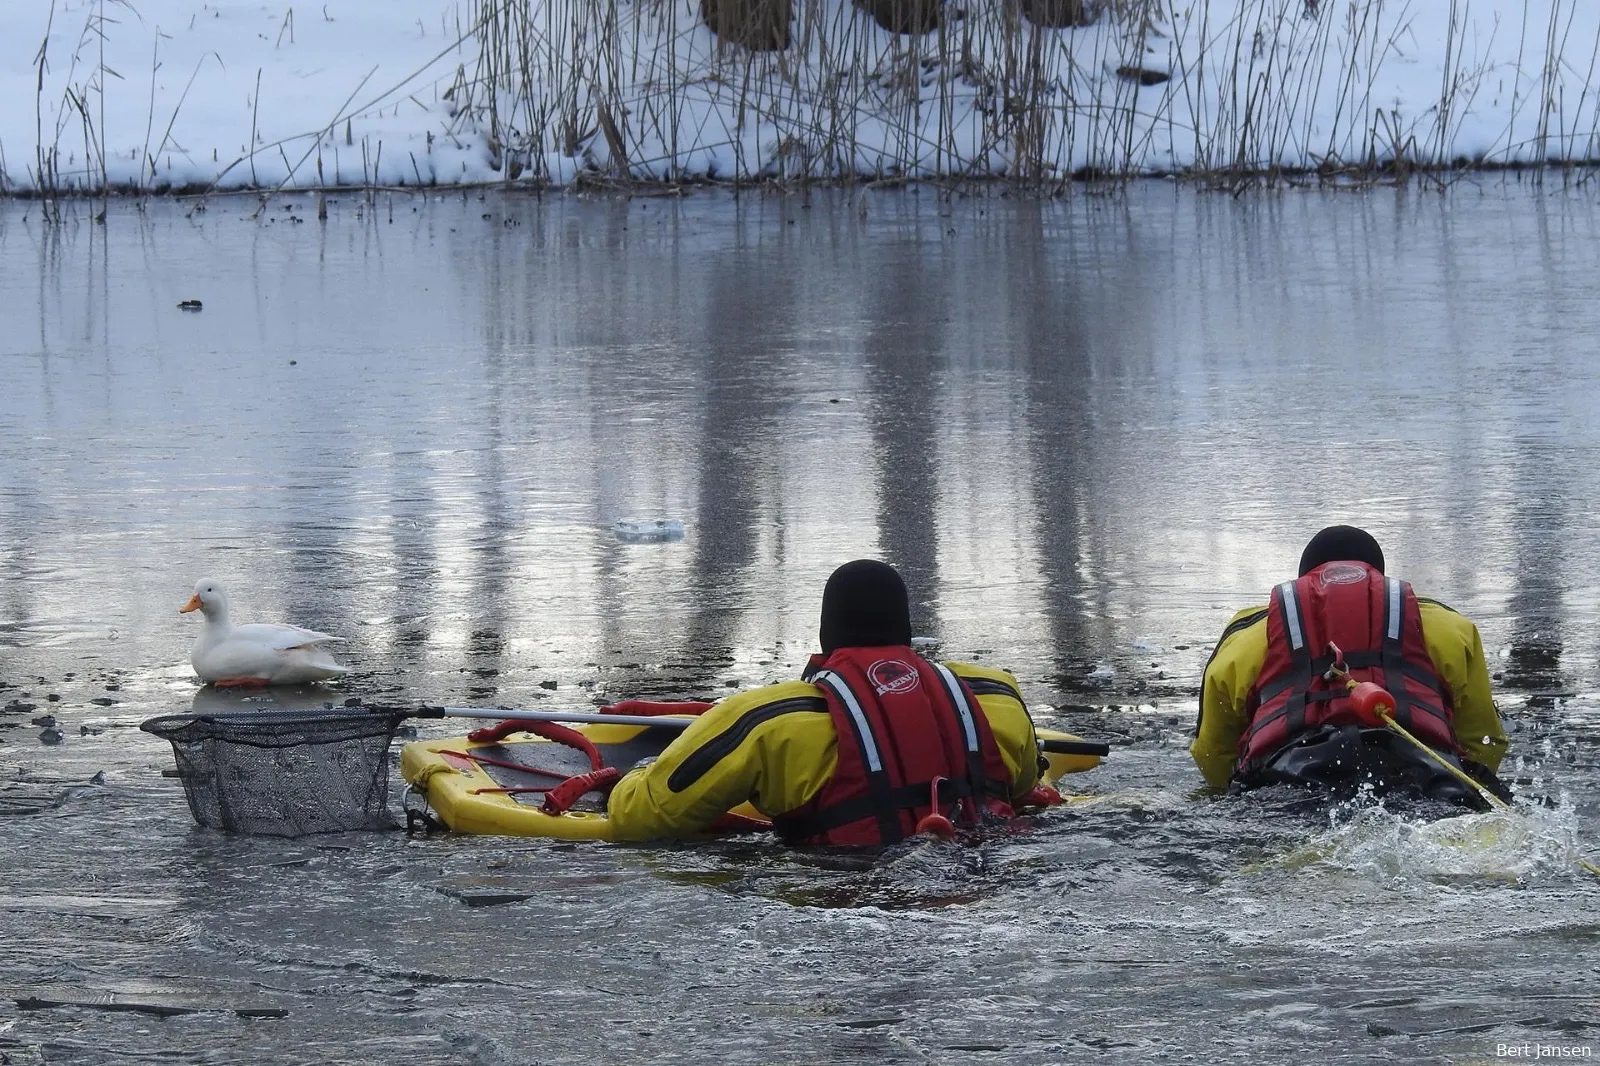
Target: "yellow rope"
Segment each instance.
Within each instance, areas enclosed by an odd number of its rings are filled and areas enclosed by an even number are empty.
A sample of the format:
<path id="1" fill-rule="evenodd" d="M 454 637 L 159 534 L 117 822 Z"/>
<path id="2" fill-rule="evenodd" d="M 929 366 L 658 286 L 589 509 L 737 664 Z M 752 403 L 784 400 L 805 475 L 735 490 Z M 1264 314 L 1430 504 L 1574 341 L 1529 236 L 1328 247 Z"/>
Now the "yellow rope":
<path id="1" fill-rule="evenodd" d="M 1377 712 L 1387 726 L 1409 741 L 1430 758 L 1459 780 L 1473 789 L 1493 807 L 1504 809 L 1511 809 L 1510 805 L 1489 791 L 1458 767 L 1442 757 L 1432 748 L 1412 734 L 1391 717 L 1387 710 L 1379 706 Z"/>

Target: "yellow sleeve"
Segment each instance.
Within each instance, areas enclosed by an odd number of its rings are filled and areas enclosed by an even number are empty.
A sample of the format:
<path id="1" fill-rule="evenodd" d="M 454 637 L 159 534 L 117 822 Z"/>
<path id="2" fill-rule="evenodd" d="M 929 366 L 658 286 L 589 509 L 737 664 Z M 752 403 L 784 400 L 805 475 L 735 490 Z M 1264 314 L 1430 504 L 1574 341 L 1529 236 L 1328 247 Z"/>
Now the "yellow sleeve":
<path id="1" fill-rule="evenodd" d="M 608 803 L 608 815 L 617 840 L 645 840 L 691 836 L 705 830 L 723 814 L 747 801 L 768 816 L 798 808 L 815 796 L 833 775 L 837 759 L 836 736 L 819 689 L 805 681 L 789 681 L 732 696 L 706 711 L 652 763 L 628 773 L 616 784 Z"/>
<path id="2" fill-rule="evenodd" d="M 1008 772 L 1013 800 L 1022 798 L 1038 784 L 1040 774 L 1038 741 L 1033 721 L 1022 699 L 1017 678 L 1007 671 L 959 662 L 946 662 L 946 666 L 968 683 L 981 706 Z"/>
<path id="3" fill-rule="evenodd" d="M 1227 786 L 1234 772 L 1239 742 L 1249 723 L 1247 696 L 1264 666 L 1267 650 L 1267 617 L 1265 608 L 1252 608 L 1238 612 L 1226 628 L 1204 672 L 1201 686 L 1199 719 L 1190 752 L 1208 785 L 1218 788 Z"/>
<path id="4" fill-rule="evenodd" d="M 1488 667 L 1477 627 L 1469 620 L 1446 606 L 1430 600 L 1419 600 L 1424 639 L 1435 668 L 1448 687 L 1452 701 L 1455 730 L 1465 756 L 1493 772 L 1497 771 L 1508 745 L 1502 721 L 1492 698 Z"/>

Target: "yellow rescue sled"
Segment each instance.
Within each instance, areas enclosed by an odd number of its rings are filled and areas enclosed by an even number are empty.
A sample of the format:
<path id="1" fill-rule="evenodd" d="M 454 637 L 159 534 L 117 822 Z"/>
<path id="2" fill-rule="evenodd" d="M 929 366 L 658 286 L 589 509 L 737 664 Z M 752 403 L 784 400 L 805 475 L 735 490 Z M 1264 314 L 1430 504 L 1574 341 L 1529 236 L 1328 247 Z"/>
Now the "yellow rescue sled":
<path id="1" fill-rule="evenodd" d="M 407 810 L 421 810 L 451 830 L 462 833 L 591 840 L 613 839 L 601 796 L 592 794 L 563 814 L 547 814 L 542 808 L 545 791 L 567 777 L 591 771 L 591 761 L 577 748 L 525 733 L 514 733 L 501 739 L 479 742 L 464 736 L 407 743 L 401 751 L 400 772 L 410 787 Z M 645 758 L 657 755 L 682 732 L 685 716 L 662 716 L 662 725 L 590 724 L 575 728 L 596 747 L 605 764 L 626 770 Z M 1108 749 L 1064 732 L 1042 729 L 1038 733 L 1048 766 L 1042 777 L 1051 786 L 1066 775 L 1095 769 Z M 731 813 L 765 823 L 760 812 L 745 804 Z"/>

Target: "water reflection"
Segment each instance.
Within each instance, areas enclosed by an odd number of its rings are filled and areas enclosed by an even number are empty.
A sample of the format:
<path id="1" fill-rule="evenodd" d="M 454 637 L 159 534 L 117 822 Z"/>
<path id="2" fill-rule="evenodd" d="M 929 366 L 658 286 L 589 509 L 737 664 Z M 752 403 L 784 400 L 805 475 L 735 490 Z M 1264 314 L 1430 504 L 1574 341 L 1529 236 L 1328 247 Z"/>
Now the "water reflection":
<path id="1" fill-rule="evenodd" d="M 766 585 L 752 579 L 757 566 L 778 567 L 785 563 L 780 551 L 763 558 L 757 547 L 762 523 L 772 525 L 786 491 L 778 456 L 783 446 L 786 408 L 793 402 L 794 371 L 786 363 L 795 343 L 795 290 L 790 272 L 737 239 L 706 267 L 707 289 L 702 324 L 696 332 L 704 344 L 698 393 L 692 414 L 697 475 L 688 579 L 696 595 L 687 610 L 678 662 L 715 672 L 732 666 L 740 625 L 752 607 L 752 592 Z"/>
<path id="2" fill-rule="evenodd" d="M 1565 501 L 1553 491 L 1538 489 L 1538 470 L 1562 461 L 1553 448 L 1536 442 L 1518 441 L 1514 446 L 1517 491 L 1509 514 L 1514 551 L 1509 563 L 1514 586 L 1507 605 L 1512 622 L 1503 679 L 1508 686 L 1539 689 L 1563 688 L 1562 656 L 1566 590 L 1561 579 L 1570 536 Z"/>
<path id="3" fill-rule="evenodd" d="M 201 685 L 195 689 L 188 712 L 197 715 L 225 715 L 248 711 L 321 711 L 331 705 L 338 705 L 345 697 L 335 689 L 318 685 L 296 686 L 277 686 L 264 690 L 219 688 L 212 685 Z"/>
<path id="4" fill-rule="evenodd" d="M 866 194 L 631 201 L 445 197 L 375 205 L 335 199 L 326 225 L 283 225 L 306 205 L 217 200 L 202 214 L 126 208 L 102 231 L 79 220 L 47 230 L 6 206 L 0 240 L 15 269 L 0 279 L 8 319 L 38 323 L 0 338 L 6 631 L 28 651 L 43 626 L 68 643 L 116 627 L 118 662 L 165 669 L 189 644 L 168 603 L 204 571 L 249 592 L 253 617 L 292 616 L 350 639 L 362 682 L 445 698 L 526 701 L 550 678 L 675 693 L 787 676 L 814 644 L 816 602 L 825 575 L 844 558 L 879 552 L 902 566 L 918 600 L 918 629 L 945 638 L 948 654 L 994 654 L 1033 681 L 1123 703 L 1155 672 L 1191 679 L 1222 621 L 1290 568 L 1306 535 L 1331 519 L 1372 525 L 1408 578 L 1480 620 L 1515 684 L 1566 685 L 1589 668 L 1597 604 L 1578 594 L 1595 552 L 1570 536 L 1570 500 L 1593 494 L 1597 466 L 1588 401 L 1600 386 L 1583 340 L 1598 317 L 1579 280 L 1596 264 L 1596 213 L 1580 199 L 1517 191 L 1479 199 L 1389 193 L 1232 201 L 1156 186 L 1057 203 Z M 682 543 L 627 546 L 609 532 L 617 518 L 683 518 Z M 1105 660 L 1118 668 L 1108 685 L 1086 679 Z"/>
<path id="5" fill-rule="evenodd" d="M 955 299 L 946 282 L 951 274 L 938 251 L 892 241 L 871 250 L 861 314 L 866 321 L 863 340 L 864 416 L 869 427 L 880 556 L 899 568 L 917 608 L 912 621 L 916 632 L 937 631 L 937 622 L 926 606 L 939 588 L 939 541 L 941 494 L 947 490 L 940 477 L 940 429 L 955 409 L 970 401 L 949 387 L 946 363 L 959 354 L 948 351 L 943 328 Z"/>
<path id="6" fill-rule="evenodd" d="M 1029 482 L 1045 611 L 1050 627 L 1050 657 L 1054 667 L 1053 684 L 1070 688 L 1080 687 L 1094 656 L 1105 648 L 1106 612 L 1091 601 L 1092 577 L 1090 513 L 1094 508 L 1094 453 L 1099 435 L 1083 429 L 1111 413 L 1095 411 L 1091 395 L 1096 384 L 1086 323 L 1090 315 L 1078 274 L 1050 257 L 1038 208 L 1025 213 L 1021 229 L 1027 236 L 1018 249 L 1019 267 L 1012 313 L 1022 334 Z"/>

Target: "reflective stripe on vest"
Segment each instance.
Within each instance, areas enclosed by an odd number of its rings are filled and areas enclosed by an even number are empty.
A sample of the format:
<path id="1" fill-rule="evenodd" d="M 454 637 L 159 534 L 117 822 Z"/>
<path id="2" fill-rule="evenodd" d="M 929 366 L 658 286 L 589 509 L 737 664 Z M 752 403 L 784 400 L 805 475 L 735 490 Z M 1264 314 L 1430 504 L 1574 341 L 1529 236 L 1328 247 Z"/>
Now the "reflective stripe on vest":
<path id="1" fill-rule="evenodd" d="M 894 843 L 903 839 L 898 809 L 890 792 L 890 783 L 882 762 L 879 743 L 869 720 L 852 688 L 844 678 L 832 670 L 820 670 L 812 680 L 834 694 L 846 708 L 865 764 L 868 793 L 872 809 L 872 815 L 877 821 L 879 833 L 884 843 Z"/>
<path id="2" fill-rule="evenodd" d="M 972 753 L 980 751 L 976 726 L 962 686 L 951 671 L 941 663 L 930 663 L 939 674 L 952 701 L 963 728 L 967 752 Z"/>
<path id="3" fill-rule="evenodd" d="M 1294 685 L 1284 710 L 1287 728 L 1291 735 L 1300 732 L 1304 727 L 1311 656 L 1305 645 L 1305 622 L 1301 614 L 1301 606 L 1294 581 L 1287 581 L 1277 587 L 1290 644 L 1291 656 L 1295 668 Z"/>
<path id="4" fill-rule="evenodd" d="M 855 732 L 862 749 L 868 772 L 881 773 L 883 768 L 877 741 L 869 722 L 854 693 L 842 677 L 832 671 L 824 670 L 818 672 L 812 680 L 814 684 L 825 685 L 837 696 L 846 707 L 855 726 Z"/>
<path id="5" fill-rule="evenodd" d="M 1292 649 L 1297 652 L 1304 648 L 1304 638 L 1295 586 L 1295 582 L 1285 582 L 1278 587 L 1284 603 L 1284 612 Z"/>
<path id="6" fill-rule="evenodd" d="M 1401 632 L 1403 621 L 1403 585 L 1399 579 L 1391 577 L 1386 579 L 1387 594 L 1385 601 L 1385 637 L 1381 651 L 1384 686 L 1395 699 L 1394 720 L 1403 727 L 1413 727 L 1412 709 L 1413 703 L 1405 688 L 1403 670 L 1405 661 L 1401 640 Z"/>
<path id="7" fill-rule="evenodd" d="M 976 724 L 963 687 L 953 673 L 941 663 L 930 662 L 934 669 L 938 671 L 962 725 L 967 753 L 967 772 L 969 784 L 975 794 L 974 799 L 976 803 L 988 788 Z"/>

